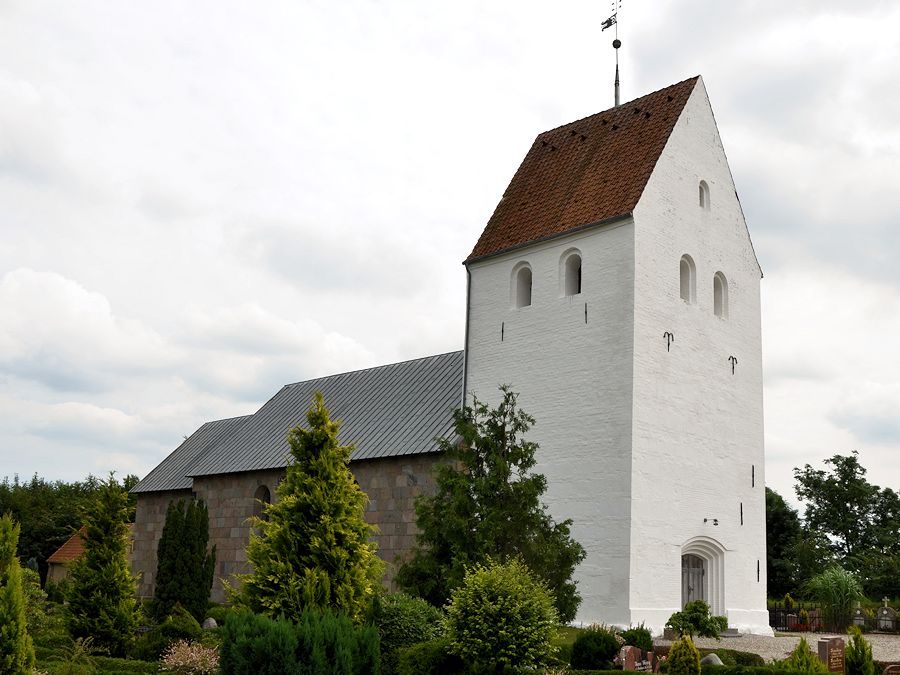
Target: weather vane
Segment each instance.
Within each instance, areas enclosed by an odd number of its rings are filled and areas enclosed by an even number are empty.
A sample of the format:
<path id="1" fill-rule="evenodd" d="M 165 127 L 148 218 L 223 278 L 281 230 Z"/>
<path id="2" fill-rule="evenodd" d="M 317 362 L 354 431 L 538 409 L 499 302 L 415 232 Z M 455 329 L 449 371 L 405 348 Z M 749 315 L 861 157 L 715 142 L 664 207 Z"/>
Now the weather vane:
<path id="1" fill-rule="evenodd" d="M 611 0 L 611 16 L 601 24 L 601 32 L 611 27 L 615 26 L 615 38 L 612 43 L 616 54 L 616 63 L 614 89 L 614 99 L 616 108 L 620 105 L 620 87 L 619 76 L 618 51 L 621 46 L 621 42 L 618 38 L 618 21 L 617 16 L 621 6 L 622 0 Z"/>

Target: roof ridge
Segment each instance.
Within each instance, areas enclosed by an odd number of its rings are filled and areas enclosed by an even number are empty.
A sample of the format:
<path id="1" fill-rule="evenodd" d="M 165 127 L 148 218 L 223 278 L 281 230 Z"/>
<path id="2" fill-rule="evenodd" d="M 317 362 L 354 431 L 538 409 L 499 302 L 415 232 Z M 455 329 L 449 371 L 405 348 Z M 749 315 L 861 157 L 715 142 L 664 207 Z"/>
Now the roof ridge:
<path id="1" fill-rule="evenodd" d="M 446 352 L 428 356 L 418 357 L 401 361 L 347 371 L 301 380 L 283 385 L 283 388 L 295 387 L 319 380 L 323 380 L 370 371 L 394 367 L 415 362 L 428 360 L 459 353 L 464 350 L 453 350 Z"/>
<path id="2" fill-rule="evenodd" d="M 622 103 L 618 106 L 614 106 L 605 110 L 590 114 L 576 120 L 571 121 L 550 129 L 540 132 L 537 137 L 557 131 L 606 114 L 611 114 L 638 103 L 650 97 L 656 96 L 665 91 L 671 89 L 676 88 L 692 81 L 698 81 L 701 76 L 698 75 L 684 79 L 680 82 L 671 84 L 631 100 Z"/>

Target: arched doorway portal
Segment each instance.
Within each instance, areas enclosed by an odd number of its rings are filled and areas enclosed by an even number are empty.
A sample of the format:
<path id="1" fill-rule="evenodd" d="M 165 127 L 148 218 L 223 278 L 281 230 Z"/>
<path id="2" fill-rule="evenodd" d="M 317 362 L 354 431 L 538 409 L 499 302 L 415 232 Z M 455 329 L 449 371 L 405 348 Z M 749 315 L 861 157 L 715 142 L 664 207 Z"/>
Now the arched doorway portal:
<path id="1" fill-rule="evenodd" d="M 682 548 L 682 606 L 691 601 L 698 600 L 706 601 L 714 615 L 725 614 L 725 548 L 717 541 L 708 537 L 695 537 L 684 544 Z"/>

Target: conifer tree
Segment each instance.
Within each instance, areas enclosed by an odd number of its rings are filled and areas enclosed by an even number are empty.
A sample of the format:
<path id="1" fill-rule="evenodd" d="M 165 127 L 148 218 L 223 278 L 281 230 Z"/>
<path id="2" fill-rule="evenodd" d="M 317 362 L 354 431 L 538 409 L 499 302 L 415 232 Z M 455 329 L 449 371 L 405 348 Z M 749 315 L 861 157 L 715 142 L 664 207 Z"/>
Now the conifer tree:
<path id="1" fill-rule="evenodd" d="M 22 584 L 22 571 L 16 554 L 20 528 L 13 520 L 11 515 L 5 514 L 0 519 L 0 673 L 31 673 L 35 656 L 31 637 L 27 634 L 26 621 L 26 602 Z"/>
<path id="2" fill-rule="evenodd" d="M 258 613 L 274 617 L 283 615 L 296 621 L 305 609 L 330 610 L 345 614 L 358 623 L 365 618 L 380 587 L 383 564 L 376 555 L 374 543 L 369 541 L 374 529 L 364 521 L 364 512 L 367 500 L 348 467 L 352 446 L 340 446 L 337 439 L 340 423 L 330 419 L 321 394 L 316 393 L 312 407 L 307 413 L 308 429 L 297 426 L 289 432 L 290 460 L 284 480 L 277 487 L 277 502 L 265 506 L 264 517 L 251 520 L 258 533 L 251 533 L 247 556 L 255 571 L 241 576 L 242 586 L 233 599 Z"/>
<path id="3" fill-rule="evenodd" d="M 200 500 L 178 501 L 169 502 L 164 526 L 157 549 L 157 567 L 154 609 L 154 614 L 161 620 L 168 616 L 175 604 L 179 603 L 199 621 L 204 621 L 214 575 L 216 552 L 215 545 L 208 551 L 209 531 L 209 518 L 207 506 Z"/>
<path id="4" fill-rule="evenodd" d="M 93 647 L 107 651 L 114 656 L 122 656 L 137 627 L 137 619 L 134 581 L 127 562 L 128 526 L 130 511 L 127 493 L 120 487 L 111 474 L 107 481 L 103 481 L 92 499 L 82 511 L 84 554 L 71 564 L 71 582 L 67 598 L 67 625 L 73 638 L 93 638 Z"/>
<path id="5" fill-rule="evenodd" d="M 496 556 L 503 560 L 519 556 L 530 570 L 545 582 L 554 595 L 557 612 L 564 623 L 573 619 L 581 599 L 571 578 L 576 566 L 586 556 L 584 548 L 570 536 L 571 519 L 556 524 L 539 499 L 547 487 L 545 476 L 532 472 L 538 445 L 521 438 L 534 423 L 534 418 L 517 407 L 517 394 L 501 385 L 502 401 L 493 410 L 473 396 L 472 406 L 465 406 L 454 413 L 456 439 L 440 439 L 439 443 L 449 462 L 439 466 L 436 473 L 437 490 L 434 496 L 421 498 L 417 503 L 418 547 L 410 561 L 400 568 L 397 579 L 400 586 L 438 606 L 446 604 L 451 592 L 462 583 L 466 567 Z"/>

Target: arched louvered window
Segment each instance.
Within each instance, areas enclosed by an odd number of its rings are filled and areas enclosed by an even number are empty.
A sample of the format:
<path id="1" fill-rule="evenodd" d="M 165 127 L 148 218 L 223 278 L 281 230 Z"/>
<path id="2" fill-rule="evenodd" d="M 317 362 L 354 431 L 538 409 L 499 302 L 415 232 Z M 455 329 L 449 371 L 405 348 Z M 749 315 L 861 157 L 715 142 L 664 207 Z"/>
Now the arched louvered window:
<path id="1" fill-rule="evenodd" d="M 565 296 L 573 296 L 581 293 L 582 287 L 582 262 L 581 255 L 575 250 L 564 257 L 563 274 L 564 278 L 563 282 L 564 292 Z"/>
<path id="2" fill-rule="evenodd" d="M 726 278 L 720 271 L 714 275 L 713 284 L 714 313 L 716 317 L 727 318 L 728 314 L 728 287 Z"/>
<path id="3" fill-rule="evenodd" d="M 696 269 L 693 260 L 689 255 L 686 254 L 681 257 L 679 268 L 680 282 L 680 298 L 690 305 L 695 302 L 696 294 Z"/>

